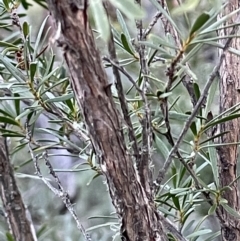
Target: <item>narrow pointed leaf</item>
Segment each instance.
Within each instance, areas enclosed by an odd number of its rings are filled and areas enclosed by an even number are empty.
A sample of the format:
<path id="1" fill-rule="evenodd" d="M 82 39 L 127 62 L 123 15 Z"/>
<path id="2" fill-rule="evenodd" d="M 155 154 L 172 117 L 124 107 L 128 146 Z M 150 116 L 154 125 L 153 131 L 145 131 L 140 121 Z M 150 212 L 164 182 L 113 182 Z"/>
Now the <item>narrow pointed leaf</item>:
<path id="1" fill-rule="evenodd" d="M 192 29 L 190 31 L 190 36 L 191 36 L 196 32 L 209 20 L 210 16 L 208 13 L 202 13 L 196 20 L 192 27 Z"/>
<path id="2" fill-rule="evenodd" d="M 19 126 L 19 123 L 13 119 L 9 117 L 5 116 L 0 116 L 0 123 L 3 123 L 12 125 Z"/>
<path id="3" fill-rule="evenodd" d="M 23 28 L 23 34 L 25 39 L 28 37 L 29 33 L 29 26 L 27 22 L 24 22 L 23 25 L 22 30 Z"/>
<path id="4" fill-rule="evenodd" d="M 204 130 L 206 130 L 211 127 L 214 126 L 216 126 L 218 124 L 224 123 L 226 122 L 240 117 L 240 114 L 235 114 L 227 116 L 215 121 L 211 121 L 205 125 Z"/>
<path id="5" fill-rule="evenodd" d="M 220 184 L 219 183 L 219 177 L 218 168 L 217 153 L 215 148 L 208 148 L 209 154 L 211 165 L 212 170 L 215 183 L 216 183 L 217 188 L 218 188 Z"/>
<path id="6" fill-rule="evenodd" d="M 34 78 L 37 68 L 37 62 L 34 62 L 30 63 L 30 79 L 32 83 L 34 82 Z"/>
<path id="7" fill-rule="evenodd" d="M 234 217 L 237 217 L 235 218 L 240 219 L 240 214 L 235 210 L 228 205 L 226 204 L 221 204 L 221 205 L 228 213 Z"/>
<path id="8" fill-rule="evenodd" d="M 122 33 L 121 36 L 121 41 L 124 48 L 127 52 L 134 56 L 134 54 L 130 47 L 129 48 L 129 44 L 125 35 Z"/>
<path id="9" fill-rule="evenodd" d="M 93 15 L 95 22 L 96 27 L 100 34 L 102 39 L 107 42 L 110 36 L 110 28 L 108 18 L 105 10 L 103 6 L 103 4 L 101 0 L 92 0 L 91 2 L 90 0 L 90 5 Z"/>
<path id="10" fill-rule="evenodd" d="M 174 21 L 171 17 L 162 7 L 156 0 L 150 0 L 151 3 L 159 10 L 170 23 L 177 31 L 180 35 L 181 37 L 182 35 L 182 33 L 179 29 Z"/>
<path id="11" fill-rule="evenodd" d="M 49 17 L 49 14 L 43 21 L 39 30 L 38 33 L 35 44 L 34 49 L 33 57 L 33 61 L 35 61 L 37 55 L 37 51 L 39 50 L 40 43 L 44 29 L 47 21 Z"/>
<path id="12" fill-rule="evenodd" d="M 133 18 L 137 19 L 141 19 L 145 16 L 145 12 L 144 11 L 135 1 L 123 0 L 119 1 L 113 0 L 109 0 L 113 5 L 114 6 L 122 12 L 126 16 L 130 19 L 134 19 Z"/>

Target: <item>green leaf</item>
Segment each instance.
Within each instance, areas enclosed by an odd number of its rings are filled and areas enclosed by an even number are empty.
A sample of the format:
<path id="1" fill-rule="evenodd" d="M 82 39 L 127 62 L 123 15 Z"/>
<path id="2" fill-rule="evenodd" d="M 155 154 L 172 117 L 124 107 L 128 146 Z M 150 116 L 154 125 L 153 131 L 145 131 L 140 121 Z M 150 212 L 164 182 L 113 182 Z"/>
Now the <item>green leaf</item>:
<path id="1" fill-rule="evenodd" d="M 236 10 L 231 12 L 220 19 L 216 21 L 208 27 L 202 30 L 200 34 L 202 34 L 206 33 L 210 31 L 217 30 L 217 28 L 225 22 L 230 18 L 236 14 L 240 11 L 240 8 L 239 8 Z"/>
<path id="2" fill-rule="evenodd" d="M 163 207 L 161 206 L 158 207 L 158 208 L 162 213 L 166 215 L 174 218 L 177 219 L 176 215 L 175 215 Z"/>
<path id="3" fill-rule="evenodd" d="M 11 233 L 7 232 L 6 235 L 7 241 L 15 241 L 15 240 Z M 5 1 L 6 1 L 7 0 L 5 0 Z"/>
<path id="4" fill-rule="evenodd" d="M 196 32 L 209 20 L 210 16 L 208 13 L 202 13 L 196 20 L 192 27 L 190 31 L 190 36 L 191 36 Z"/>
<path id="5" fill-rule="evenodd" d="M 30 65 L 30 79 L 33 84 L 34 82 L 34 78 L 37 68 L 37 62 L 31 62 Z"/>
<path id="6" fill-rule="evenodd" d="M 37 90 L 46 82 L 57 72 L 58 69 L 59 71 L 59 67 L 56 67 L 56 68 L 49 73 L 50 74 L 45 75 L 41 81 L 40 82 L 37 88 Z M 67 80 L 65 78 L 64 80 L 60 80 L 60 81 L 54 84 L 47 89 L 40 93 L 43 94 L 51 89 L 56 86 L 64 82 L 65 81 Z"/>
<path id="7" fill-rule="evenodd" d="M 191 190 L 188 188 L 177 188 L 170 190 L 170 193 L 173 194 L 177 194 L 185 192 Z"/>
<path id="8" fill-rule="evenodd" d="M 110 28 L 108 18 L 105 10 L 102 3 L 102 0 L 94 0 L 90 1 L 90 7 L 92 11 L 96 27 L 100 34 L 102 39 L 107 42 L 110 36 Z"/>
<path id="9" fill-rule="evenodd" d="M 12 149 L 10 153 L 12 155 L 21 150 L 24 148 L 25 148 L 25 147 L 28 143 L 29 142 L 25 142 L 20 144 L 19 144 Z M 26 160 L 25 162 L 20 164 L 18 167 L 19 168 L 25 165 L 26 165 Z M 32 161 L 30 160 L 28 160 L 28 163 Z M 25 134 L 24 137 L 26 137 Z"/>
<path id="10" fill-rule="evenodd" d="M 171 17 L 162 7 L 156 0 L 150 0 L 150 1 L 163 15 L 169 22 L 172 26 L 174 29 L 175 27 L 175 29 L 181 37 L 181 39 L 183 39 L 182 37 L 182 33 L 175 23 L 173 19 Z"/>
<path id="11" fill-rule="evenodd" d="M 199 237 L 205 234 L 211 233 L 213 231 L 209 229 L 204 229 L 202 230 L 201 230 L 194 232 L 186 237 L 188 239 L 195 237 Z"/>
<path id="12" fill-rule="evenodd" d="M 240 175 L 238 175 L 230 184 L 229 182 L 229 187 L 231 187 L 231 185 L 235 182 L 236 182 L 240 179 Z"/>
<path id="13" fill-rule="evenodd" d="M 207 98 L 205 110 L 204 116 L 207 117 L 207 115 L 209 112 L 211 108 L 214 98 L 216 95 L 216 91 L 218 87 L 219 81 L 218 83 L 217 78 L 215 78 L 210 88 L 209 93 L 207 96 Z"/>
<path id="14" fill-rule="evenodd" d="M 205 38 L 205 36 L 203 39 L 199 39 L 197 36 L 193 41 L 192 40 L 190 44 L 195 44 L 193 45 L 200 43 L 204 43 L 208 44 L 209 42 L 213 42 L 213 41 L 217 42 L 218 40 L 232 38 L 239 38 L 240 36 L 240 35 L 234 34 L 236 35 L 228 35 L 213 37 L 209 38 Z"/>
<path id="15" fill-rule="evenodd" d="M 55 102 L 59 102 L 71 99 L 71 97 L 72 99 L 74 95 L 73 92 L 72 93 L 60 96 L 50 99 L 46 100 L 45 103 Z"/>
<path id="16" fill-rule="evenodd" d="M 30 126 L 34 124 L 38 119 L 41 114 L 42 114 L 43 110 L 42 106 L 41 108 L 40 106 L 39 110 L 34 111 L 32 115 L 28 116 L 30 120 L 29 119 L 29 124 Z"/>
<path id="17" fill-rule="evenodd" d="M 218 188 L 220 184 L 219 183 L 219 177 L 218 168 L 217 153 L 215 148 L 208 148 L 210 161 L 211 162 L 211 166 L 212 170 L 215 183 L 217 188 Z"/>
<path id="18" fill-rule="evenodd" d="M 23 24 L 22 28 L 23 32 L 23 35 L 26 40 L 29 34 L 29 26 L 27 22 L 25 21 Z"/>
<path id="19" fill-rule="evenodd" d="M 11 10 L 10 9 L 9 5 L 10 1 L 8 0 L 3 0 L 4 5 L 7 11 Z"/>
<path id="20" fill-rule="evenodd" d="M 133 1 L 125 0 L 118 1 L 114 0 L 109 0 L 112 4 L 114 6 L 122 12 L 126 16 L 130 19 L 140 19 L 144 18 L 145 14 L 144 10 L 137 4 Z"/>
<path id="21" fill-rule="evenodd" d="M 73 113 L 75 110 L 74 101 L 75 103 L 74 98 L 71 102 L 71 99 L 69 99 L 65 100 L 65 102 L 66 104 Z"/>
<path id="22" fill-rule="evenodd" d="M 38 107 L 38 103 L 36 102 L 35 102 L 28 108 L 26 109 L 18 115 L 15 119 L 16 120 L 20 120 L 24 117 L 26 116 L 34 110 L 30 109 L 30 107 L 32 107 L 36 110 L 34 111 L 36 111 Z M 42 108 L 41 106 L 40 108 Z"/>
<path id="23" fill-rule="evenodd" d="M 8 129 L 2 128 L 0 128 L 0 132 L 6 134 L 14 134 L 19 136 L 20 137 L 26 137 L 22 134 L 18 132 L 20 131 L 13 131 Z"/>
<path id="24" fill-rule="evenodd" d="M 87 186 L 89 186 L 93 180 L 100 176 L 101 176 L 101 174 L 97 172 L 91 179 L 87 184 Z"/>
<path id="25" fill-rule="evenodd" d="M 196 122 L 192 122 L 192 125 L 191 123 L 190 128 L 194 136 L 197 136 L 198 131 L 197 133 L 197 131 Z"/>
<path id="26" fill-rule="evenodd" d="M 48 9 L 48 7 L 45 0 L 35 0 L 35 2 L 45 9 Z"/>
<path id="27" fill-rule="evenodd" d="M 92 216 L 87 218 L 88 220 L 95 219 L 99 219 L 97 218 L 104 219 L 116 219 L 116 220 L 119 218 L 112 216 L 102 216 L 98 215 L 100 216 Z"/>
<path id="28" fill-rule="evenodd" d="M 226 122 L 240 117 L 240 114 L 234 114 L 227 116 L 215 121 L 210 121 L 204 126 L 203 130 L 206 130 L 213 126 L 216 126 L 218 124 L 224 123 Z"/>
<path id="29" fill-rule="evenodd" d="M 172 195 L 172 200 L 176 208 L 176 209 L 180 211 L 180 207 L 179 198 L 174 195 Z"/>
<path id="30" fill-rule="evenodd" d="M 175 15 L 181 15 L 181 14 L 190 12 L 195 10 L 195 9 L 198 5 L 200 1 L 201 0 L 187 0 L 183 2 L 180 6 L 173 9 L 172 14 Z"/>
<path id="31" fill-rule="evenodd" d="M 168 97 L 172 95 L 172 92 L 166 92 L 164 93 L 163 93 L 159 95 L 158 96 L 159 99 L 163 99 Z"/>
<path id="32" fill-rule="evenodd" d="M 48 225 L 47 224 L 43 224 L 42 227 L 41 227 L 38 229 L 36 234 L 37 238 L 40 238 L 42 234 L 43 236 L 44 234 L 44 232 L 49 229 Z"/>
<path id="33" fill-rule="evenodd" d="M 106 227 L 108 227 L 114 225 L 118 225 L 118 222 L 106 222 L 106 223 L 98 225 L 96 225 L 86 229 L 86 233 L 87 232 L 101 228 Z"/>
<path id="34" fill-rule="evenodd" d="M 201 146 L 199 149 L 199 150 L 203 150 L 205 148 L 210 148 L 210 147 L 214 148 L 226 146 L 231 146 L 231 145 L 235 146 L 240 144 L 240 142 L 233 142 L 231 143 L 224 143 L 214 144 L 210 144 L 205 146 Z"/>
<path id="35" fill-rule="evenodd" d="M 179 65 L 182 66 L 184 66 L 186 63 L 187 62 L 191 59 L 194 58 L 199 50 L 202 49 L 203 44 L 198 44 L 192 48 L 184 57 L 180 63 Z M 179 74 L 179 73 L 183 71 L 181 68 L 177 73 L 178 76 Z"/>
<path id="36" fill-rule="evenodd" d="M 37 51 L 39 50 L 40 43 L 44 29 L 47 21 L 49 17 L 49 14 L 43 21 L 39 30 L 38 33 L 34 47 L 33 57 L 32 58 L 34 62 L 35 60 L 37 55 Z"/>
<path id="37" fill-rule="evenodd" d="M 121 36 L 121 41 L 125 50 L 129 53 L 134 56 L 134 54 L 130 47 L 129 48 L 129 44 L 125 35 L 122 33 Z"/>
<path id="38" fill-rule="evenodd" d="M 154 49 L 158 50 L 160 53 L 164 53 L 166 58 L 171 59 L 175 57 L 171 55 L 168 53 L 168 51 L 156 44 L 148 41 L 139 41 L 139 44 L 141 44 L 151 48 Z"/>
<path id="39" fill-rule="evenodd" d="M 80 172 L 89 171 L 93 169 L 89 167 L 88 168 L 76 169 L 54 169 L 55 172 Z M 38 148 L 37 150 L 40 151 L 38 150 L 42 150 Z M 44 147 L 47 148 L 47 147 L 48 146 Z"/>
<path id="40" fill-rule="evenodd" d="M 154 34 L 149 34 L 149 37 L 147 37 L 151 40 L 152 40 L 153 43 L 163 46 L 176 50 L 180 49 L 175 45 L 171 45 L 173 44 L 169 43 L 169 41 L 165 40 L 159 36 L 158 36 Z"/>
<path id="41" fill-rule="evenodd" d="M 208 215 L 213 215 L 215 213 L 217 206 L 217 205 L 215 202 L 210 208 L 208 211 Z"/>
<path id="42" fill-rule="evenodd" d="M 19 126 L 19 123 L 12 118 L 5 116 L 0 116 L 0 123 L 4 123 L 12 125 Z"/>
<path id="43" fill-rule="evenodd" d="M 14 49 L 16 51 L 19 49 L 18 46 L 15 45 L 11 43 L 3 41 L 0 41 L 0 47 L 10 47 Z"/>
<path id="44" fill-rule="evenodd" d="M 0 100 L 21 100 L 34 99 L 34 97 L 30 97 L 18 96 L 8 96 L 4 97 L 0 97 Z"/>
<path id="45" fill-rule="evenodd" d="M 184 230 L 185 232 L 185 230 L 188 231 L 194 229 L 192 227 L 195 222 L 195 220 L 191 220 L 186 226 L 183 226 Z"/>
<path id="46" fill-rule="evenodd" d="M 240 103 L 238 103 L 228 109 L 224 111 L 218 115 L 214 117 L 211 121 L 208 122 L 208 124 L 212 122 L 214 122 L 219 119 L 223 116 L 226 115 L 230 115 L 235 113 L 239 111 L 240 110 L 239 105 L 240 107 Z"/>
<path id="47" fill-rule="evenodd" d="M 205 143 L 210 141 L 214 141 L 213 140 L 220 137 L 230 132 L 228 131 L 224 131 L 226 132 L 222 132 L 216 135 L 212 136 L 209 138 L 199 143 L 200 146 Z"/>
<path id="48" fill-rule="evenodd" d="M 16 113 L 18 116 L 20 113 L 20 100 L 19 99 L 15 99 L 14 102 Z M 19 97 L 19 94 L 15 93 L 17 94 L 14 94 L 15 97 Z"/>
<path id="49" fill-rule="evenodd" d="M 212 241 L 216 240 L 217 237 L 221 235 L 221 231 L 218 231 L 216 232 L 208 237 L 208 238 L 204 240 L 206 241 Z"/>
<path id="50" fill-rule="evenodd" d="M 58 134 L 57 132 L 50 129 L 40 128 L 35 129 L 40 132 L 43 132 L 51 134 L 56 137 L 60 140 L 65 142 L 77 150 L 81 151 L 81 148 L 75 144 L 70 141 L 66 138 Z"/>
<path id="51" fill-rule="evenodd" d="M 9 59 L 5 57 L 0 53 L 0 62 L 4 63 L 3 64 L 8 70 L 20 83 L 25 82 L 25 78 L 26 79 L 24 75 L 23 76 L 22 72 L 20 72 L 18 68 L 14 67 L 10 62 L 10 59 Z"/>
<path id="52" fill-rule="evenodd" d="M 9 117 L 14 118 L 12 115 L 2 109 L 0 109 L 0 113 L 4 115 L 4 116 L 8 116 Z"/>
<path id="53" fill-rule="evenodd" d="M 51 74 L 52 70 L 55 60 L 56 55 L 51 55 L 50 60 L 47 61 L 47 68 L 45 72 L 43 77 L 46 77 L 50 72 Z"/>
<path id="54" fill-rule="evenodd" d="M 221 205 L 228 213 L 234 217 L 237 217 L 235 218 L 240 219 L 240 214 L 235 210 L 226 204 L 222 203 Z"/>
<path id="55" fill-rule="evenodd" d="M 117 9 L 116 11 L 117 19 L 121 27 L 123 32 L 126 37 L 128 42 L 132 41 L 131 40 L 131 37 L 129 31 L 125 20 L 121 12 Z"/>
<path id="56" fill-rule="evenodd" d="M 194 92 L 197 100 L 200 98 L 201 94 L 199 86 L 197 83 L 193 83 Z"/>
<path id="57" fill-rule="evenodd" d="M 166 160 L 169 154 L 169 150 L 165 143 L 159 138 L 157 133 L 155 133 L 155 139 L 156 149 L 157 149 L 159 153 L 161 153 L 165 160 Z"/>

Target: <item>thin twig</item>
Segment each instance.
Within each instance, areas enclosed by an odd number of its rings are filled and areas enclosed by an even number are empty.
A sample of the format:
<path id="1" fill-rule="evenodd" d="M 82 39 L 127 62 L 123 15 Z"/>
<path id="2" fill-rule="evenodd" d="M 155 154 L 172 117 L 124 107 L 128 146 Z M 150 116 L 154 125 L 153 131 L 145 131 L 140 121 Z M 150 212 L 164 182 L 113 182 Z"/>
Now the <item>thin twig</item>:
<path id="1" fill-rule="evenodd" d="M 152 30 L 153 26 L 154 27 L 158 20 L 162 15 L 163 14 L 159 11 L 158 11 L 153 18 L 149 25 L 145 30 L 143 34 L 143 38 L 145 38 L 149 35 Z"/>
<path id="2" fill-rule="evenodd" d="M 110 34 L 110 38 L 108 42 L 108 51 L 110 56 L 110 60 L 117 64 L 112 66 L 113 74 L 115 76 L 116 82 L 116 88 L 118 93 L 118 97 L 120 102 L 121 110 L 122 108 L 123 117 L 127 125 L 128 131 L 129 140 L 132 144 L 132 147 L 134 155 L 138 163 L 138 160 L 140 156 L 139 149 L 133 127 L 127 104 L 123 88 L 122 83 L 121 77 L 119 72 L 119 68 L 116 65 L 119 65 L 118 59 L 117 58 L 113 35 L 111 31 Z M 108 15 L 109 15 L 108 11 L 108 7 L 106 2 L 103 3 L 103 4 Z"/>
<path id="3" fill-rule="evenodd" d="M 184 236 L 183 238 L 183 236 L 170 221 L 171 220 L 166 219 L 168 218 L 162 217 L 161 213 L 159 216 L 160 216 L 160 219 L 163 225 L 166 230 L 167 231 L 173 235 L 175 236 L 175 239 L 176 237 L 178 241 L 187 241 L 187 238 L 186 240 Z"/>
<path id="4" fill-rule="evenodd" d="M 121 66 L 110 59 L 108 57 L 104 56 L 102 59 L 107 62 L 111 64 L 111 65 L 117 67 L 115 68 L 119 68 L 117 69 L 124 74 L 133 85 L 143 99 L 143 94 L 142 90 L 138 87 L 136 83 L 130 74 Z"/>
<path id="5" fill-rule="evenodd" d="M 33 150 L 31 146 L 31 132 L 29 129 L 29 125 L 27 120 L 25 127 L 26 129 L 26 138 L 28 141 L 28 147 L 35 167 L 36 173 L 39 177 L 46 185 L 57 197 L 61 198 L 66 207 L 76 222 L 77 223 L 77 227 L 82 233 L 86 241 L 91 241 L 91 238 L 89 234 L 87 234 L 83 226 L 80 222 L 78 217 L 71 202 L 69 195 L 64 189 L 62 185 L 51 164 L 48 159 L 48 155 L 47 151 L 46 151 L 40 155 L 35 155 Z M 58 186 L 58 189 L 52 186 L 52 185 L 42 174 L 40 168 L 38 164 L 40 158 L 44 158 L 46 166 L 49 168 L 50 172 Z"/>
<path id="6" fill-rule="evenodd" d="M 141 121 L 142 129 L 142 149 L 141 162 L 137 163 L 137 167 L 141 183 L 149 195 L 149 197 L 152 190 L 152 182 L 153 182 L 149 167 L 150 157 L 150 152 L 152 144 L 152 139 L 151 116 L 151 112 L 149 107 L 149 103 L 146 95 L 147 91 L 147 86 L 149 82 L 148 76 L 149 74 L 146 51 L 145 46 L 140 44 L 136 46 L 136 49 L 139 54 L 139 59 L 141 68 L 142 82 L 142 87 L 143 95 L 142 99 L 144 108 L 144 113 L 143 117 Z M 142 20 L 136 20 L 136 25 L 138 32 L 138 41 L 145 41 L 146 37 L 143 31 L 143 25 Z M 141 0 L 136 0 L 136 1 L 141 7 Z"/>
<path id="7" fill-rule="evenodd" d="M 202 94 L 192 112 L 192 113 L 187 120 L 184 126 L 182 131 L 179 136 L 174 146 L 171 150 L 169 154 L 167 159 L 164 164 L 162 170 L 160 170 L 156 180 L 155 183 L 157 186 L 158 190 L 161 184 L 161 183 L 164 178 L 169 167 L 172 161 L 172 159 L 174 155 L 178 149 L 185 135 L 190 127 L 191 124 L 193 120 L 196 116 L 200 107 L 202 106 L 202 104 L 207 96 L 210 87 L 214 80 L 217 75 L 222 63 L 225 56 L 225 53 L 232 39 L 229 38 L 226 43 L 224 47 L 218 63 L 214 68 L 211 74 L 210 75 L 208 80 L 203 90 Z"/>

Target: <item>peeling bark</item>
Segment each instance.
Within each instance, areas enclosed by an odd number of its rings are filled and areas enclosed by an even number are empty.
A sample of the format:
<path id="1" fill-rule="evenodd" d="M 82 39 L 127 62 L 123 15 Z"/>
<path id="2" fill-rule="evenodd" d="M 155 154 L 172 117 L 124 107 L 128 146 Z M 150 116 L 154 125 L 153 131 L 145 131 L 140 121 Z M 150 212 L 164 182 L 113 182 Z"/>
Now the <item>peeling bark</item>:
<path id="1" fill-rule="evenodd" d="M 7 147 L 4 139 L 0 136 L 0 193 L 4 209 L 5 214 L 8 224 L 10 231 L 16 241 L 35 241 L 32 232 L 30 223 L 27 218 L 26 211 L 22 198 L 17 186 L 14 174 L 14 171 L 9 159 L 7 152 Z"/>
<path id="2" fill-rule="evenodd" d="M 82 111 L 86 125 L 103 173 L 107 181 L 111 198 L 118 214 L 121 225 L 121 234 L 123 240 L 136 241 L 136 240 L 167 241 L 166 235 L 163 231 L 159 214 L 154 204 L 153 197 L 146 196 L 146 191 L 141 184 L 132 159 L 127 150 L 124 140 L 122 129 L 122 124 L 111 94 L 111 87 L 108 82 L 106 74 L 102 66 L 100 56 L 95 44 L 92 32 L 85 15 L 86 11 L 82 6 L 77 6 L 73 1 L 67 0 L 48 0 L 49 8 L 55 19 L 56 23 L 61 29 L 61 33 L 60 37 L 57 41 L 63 50 L 65 60 L 68 66 L 71 77 L 71 82 L 77 102 Z"/>
<path id="3" fill-rule="evenodd" d="M 239 63 L 240 59 L 237 55 L 227 52 L 226 54 L 220 70 L 220 113 L 221 113 L 240 102 L 240 95 L 239 91 L 240 85 L 240 70 Z M 230 145 L 218 148 L 219 164 L 219 174 L 220 182 L 222 187 L 227 186 L 237 178 L 237 173 L 238 145 Z M 221 228 L 223 240 L 234 241 L 240 240 L 240 222 L 223 209 L 221 209 L 222 216 L 225 221 Z M 240 126 L 240 122 L 239 118 L 224 123 L 220 125 L 220 132 L 230 131 L 229 133 L 221 137 L 220 143 L 231 143 L 239 141 Z M 236 182 L 231 186 L 232 190 L 226 190 L 222 196 L 228 201 L 228 205 L 239 212 L 240 208 L 239 199 L 239 192 L 237 182 Z M 222 14 L 224 16 L 235 10 L 240 8 L 240 4 L 238 0 L 230 0 L 228 5 L 225 8 Z M 230 46 L 236 49 L 240 48 L 240 38 L 233 38 Z M 231 28 L 229 29 L 224 29 L 219 31 L 219 36 L 226 36 L 230 34 Z M 235 23 L 236 14 L 223 24 L 228 25 Z M 223 40 L 221 42 L 223 43 L 227 40 Z"/>

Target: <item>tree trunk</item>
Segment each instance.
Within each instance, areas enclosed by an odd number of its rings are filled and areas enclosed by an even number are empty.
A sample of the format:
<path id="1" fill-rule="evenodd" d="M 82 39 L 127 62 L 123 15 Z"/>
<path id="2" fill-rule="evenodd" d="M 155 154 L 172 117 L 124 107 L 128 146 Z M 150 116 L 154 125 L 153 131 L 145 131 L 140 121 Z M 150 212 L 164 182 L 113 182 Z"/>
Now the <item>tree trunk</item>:
<path id="1" fill-rule="evenodd" d="M 240 102 L 240 95 L 239 90 L 240 86 L 240 82 L 239 78 L 240 74 L 240 65 L 239 67 L 240 57 L 227 51 L 220 70 L 220 113 L 221 113 Z M 222 187 L 227 186 L 237 178 L 237 173 L 238 145 L 229 145 L 218 148 L 219 164 L 219 174 L 220 182 Z M 240 240 L 240 222 L 223 209 L 221 209 L 222 216 L 225 223 L 221 225 L 221 229 L 223 240 L 234 241 Z M 224 123 L 220 125 L 220 132 L 230 131 L 229 133 L 222 136 L 219 143 L 231 143 L 239 141 L 240 122 L 239 118 Z M 237 182 L 231 185 L 232 190 L 227 190 L 223 193 L 222 197 L 228 201 L 228 205 L 238 212 L 240 208 L 239 203 L 239 192 Z M 223 12 L 223 16 L 239 8 L 240 4 L 238 0 L 230 0 Z M 240 48 L 240 38 L 233 38 L 230 46 L 236 49 Z M 231 28 L 229 29 L 224 29 L 219 31 L 219 36 L 226 36 L 230 34 Z M 236 14 L 223 24 L 225 25 L 229 25 L 236 22 Z M 227 40 L 222 40 L 221 43 L 223 43 Z"/>
<path id="2" fill-rule="evenodd" d="M 94 42 L 92 31 L 89 26 L 86 14 L 86 4 L 83 6 L 76 5 L 78 1 L 64 0 L 48 0 L 49 8 L 61 33 L 56 42 L 62 47 L 64 53 L 64 57 L 69 69 L 72 87 L 78 104 L 81 109 L 92 143 L 99 161 L 101 169 L 107 180 L 108 185 L 112 201 L 115 207 L 121 223 L 121 233 L 123 240 L 132 241 L 157 241 L 164 241 L 168 239 L 163 231 L 159 214 L 154 204 L 153 197 L 148 195 L 139 180 L 139 176 L 136 170 L 132 159 L 127 150 L 124 140 L 122 129 L 121 119 L 114 103 L 111 92 L 111 86 L 108 82 L 106 74 L 102 66 L 100 56 Z"/>
<path id="3" fill-rule="evenodd" d="M 15 178 L 13 169 L 10 162 L 7 151 L 7 146 L 4 138 L 0 137 L 0 193 L 4 209 L 5 214 L 8 224 L 10 231 L 13 236 L 15 241 L 35 241 L 31 228 L 31 225 L 27 218 L 26 211 L 22 198 L 17 186 Z"/>

